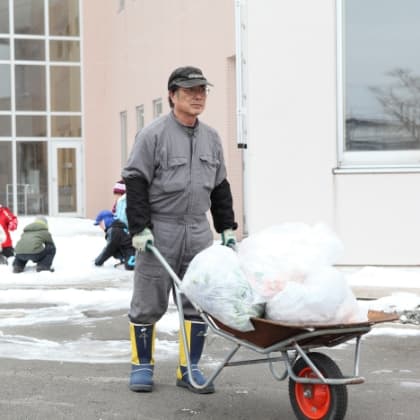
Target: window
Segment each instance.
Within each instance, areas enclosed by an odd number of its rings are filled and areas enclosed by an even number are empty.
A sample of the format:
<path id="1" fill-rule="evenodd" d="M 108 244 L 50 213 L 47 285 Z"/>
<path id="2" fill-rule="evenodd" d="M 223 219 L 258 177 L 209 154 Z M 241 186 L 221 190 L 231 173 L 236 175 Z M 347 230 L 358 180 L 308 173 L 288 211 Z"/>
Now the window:
<path id="1" fill-rule="evenodd" d="M 163 110 L 162 99 L 160 98 L 153 100 L 153 118 L 157 118 L 158 117 L 162 114 Z"/>
<path id="2" fill-rule="evenodd" d="M 137 127 L 137 131 L 140 131 L 144 126 L 144 106 L 142 105 L 140 105 L 136 107 L 136 115 Z"/>
<path id="3" fill-rule="evenodd" d="M 82 137 L 81 121 L 81 116 L 61 115 L 51 116 L 51 135 L 54 137 Z"/>
<path id="4" fill-rule="evenodd" d="M 45 60 L 45 44 L 44 40 L 22 39 L 16 39 L 15 42 L 15 60 L 26 60 L 41 61 Z"/>
<path id="5" fill-rule="evenodd" d="M 0 0 L 0 33 L 8 33 L 9 31 L 9 0 Z"/>
<path id="6" fill-rule="evenodd" d="M 17 195 L 18 207 L 17 212 L 21 214 L 48 214 L 48 208 L 47 158 L 47 142 L 22 142 L 17 142 Z"/>
<path id="7" fill-rule="evenodd" d="M 11 116 L 9 115 L 0 115 L 0 137 L 10 137 L 11 135 Z"/>
<path id="8" fill-rule="evenodd" d="M 120 119 L 121 141 L 121 164 L 122 168 L 124 166 L 127 159 L 127 149 L 128 151 L 127 142 L 127 113 L 126 111 L 122 111 L 121 113 L 120 111 Z"/>
<path id="9" fill-rule="evenodd" d="M 0 64 L 0 111 L 11 111 L 11 88 L 10 65 L 6 64 Z"/>
<path id="10" fill-rule="evenodd" d="M 51 61 L 77 62 L 80 61 L 80 46 L 78 41 L 69 41 L 55 40 L 51 40 L 49 46 L 50 44 L 50 57 Z"/>
<path id="11" fill-rule="evenodd" d="M 9 40 L 4 38 L 0 38 L 0 60 L 9 60 L 10 58 L 10 42 Z"/>
<path id="12" fill-rule="evenodd" d="M 50 35 L 57 36 L 80 36 L 79 27 L 79 13 L 78 0 L 49 0 L 49 27 Z"/>
<path id="13" fill-rule="evenodd" d="M 44 12 L 44 0 L 16 0 L 12 3 L 14 6 L 14 28 L 16 34 L 45 35 Z"/>
<path id="14" fill-rule="evenodd" d="M 31 65 L 16 65 L 15 70 L 15 86 L 16 110 L 21 111 L 46 111 L 46 98 L 45 93 L 46 89 L 45 72 L 46 71 L 45 66 Z"/>
<path id="15" fill-rule="evenodd" d="M 81 92 L 80 67 L 76 66 L 51 66 L 50 74 L 51 104 L 51 110 L 61 112 L 81 112 Z"/>
<path id="16" fill-rule="evenodd" d="M 12 141 L 0 141 L 0 204 L 7 205 L 13 212 L 15 209 L 13 206 L 13 192 L 11 188 L 13 185 L 13 179 L 12 158 L 13 154 L 12 149 Z M 7 193 L 9 187 L 10 193 L 9 197 Z"/>
<path id="17" fill-rule="evenodd" d="M 53 206 L 57 192 L 56 186 L 49 192 L 52 184 L 51 148 L 57 140 L 71 140 L 82 144 L 81 69 L 79 10 L 80 0 L 0 0 L 0 202 L 6 202 L 17 214 L 47 214 L 51 211 L 49 197 Z"/>
<path id="18" fill-rule="evenodd" d="M 420 2 L 416 0 L 405 0 L 404 5 L 398 0 L 339 0 L 339 18 L 342 23 L 341 37 L 338 42 L 339 62 L 339 81 L 343 92 L 339 102 L 339 166 L 343 167 L 350 166 L 412 166 L 420 163 L 420 56 L 414 53 L 420 44 Z"/>
<path id="19" fill-rule="evenodd" d="M 18 115 L 16 118 L 16 137 L 44 137 L 47 135 L 46 124 L 46 116 Z"/>

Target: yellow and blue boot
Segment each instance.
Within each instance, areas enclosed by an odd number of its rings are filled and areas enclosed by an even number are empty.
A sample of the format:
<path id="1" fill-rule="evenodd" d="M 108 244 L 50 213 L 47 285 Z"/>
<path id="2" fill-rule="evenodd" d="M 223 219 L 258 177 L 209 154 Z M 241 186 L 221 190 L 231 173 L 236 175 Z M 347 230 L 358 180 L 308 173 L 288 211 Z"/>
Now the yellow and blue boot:
<path id="1" fill-rule="evenodd" d="M 151 392 L 153 388 L 153 381 L 154 359 L 153 359 L 155 335 L 155 328 L 154 324 L 138 324 L 130 323 L 130 336 L 132 351 L 130 380 L 129 389 L 135 392 Z"/>
<path id="2" fill-rule="evenodd" d="M 200 360 L 204 346 L 207 329 L 207 325 L 203 322 L 185 320 L 184 324 L 186 332 L 187 342 L 191 364 L 193 378 L 198 385 L 202 385 L 207 381 L 198 367 L 198 364 Z M 214 393 L 215 391 L 214 385 L 211 383 L 204 388 L 200 389 L 194 388 L 189 379 L 187 364 L 186 350 L 183 343 L 181 331 L 179 333 L 179 345 L 180 349 L 179 360 L 179 365 L 177 369 L 177 378 L 176 385 L 182 387 L 187 388 L 191 391 L 196 393 L 205 394 Z"/>

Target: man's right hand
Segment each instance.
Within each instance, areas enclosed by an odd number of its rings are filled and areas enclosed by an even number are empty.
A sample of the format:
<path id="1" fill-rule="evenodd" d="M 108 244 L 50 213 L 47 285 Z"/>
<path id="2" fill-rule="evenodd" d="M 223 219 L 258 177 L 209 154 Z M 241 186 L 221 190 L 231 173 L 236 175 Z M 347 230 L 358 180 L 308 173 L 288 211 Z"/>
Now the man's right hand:
<path id="1" fill-rule="evenodd" d="M 154 245 L 154 237 L 152 232 L 149 228 L 145 228 L 142 232 L 135 234 L 132 239 L 132 244 L 134 248 L 141 252 L 143 252 L 147 251 L 147 246 L 150 245 Z"/>

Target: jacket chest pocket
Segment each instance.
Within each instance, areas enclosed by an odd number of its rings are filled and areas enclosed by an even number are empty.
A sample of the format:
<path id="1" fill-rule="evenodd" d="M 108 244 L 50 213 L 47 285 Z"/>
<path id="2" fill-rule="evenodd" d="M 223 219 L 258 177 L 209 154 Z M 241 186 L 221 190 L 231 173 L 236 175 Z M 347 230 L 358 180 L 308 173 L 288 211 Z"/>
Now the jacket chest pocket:
<path id="1" fill-rule="evenodd" d="M 220 163 L 218 159 L 210 155 L 202 155 L 199 157 L 200 163 L 200 181 L 204 187 L 212 190 L 215 186 L 216 175 L 218 167 L 219 167 Z"/>
<path id="2" fill-rule="evenodd" d="M 161 177 L 160 182 L 162 190 L 166 192 L 175 192 L 184 190 L 188 182 L 188 171 L 187 158 L 183 157 L 173 157 L 168 159 L 166 167 L 161 169 Z"/>

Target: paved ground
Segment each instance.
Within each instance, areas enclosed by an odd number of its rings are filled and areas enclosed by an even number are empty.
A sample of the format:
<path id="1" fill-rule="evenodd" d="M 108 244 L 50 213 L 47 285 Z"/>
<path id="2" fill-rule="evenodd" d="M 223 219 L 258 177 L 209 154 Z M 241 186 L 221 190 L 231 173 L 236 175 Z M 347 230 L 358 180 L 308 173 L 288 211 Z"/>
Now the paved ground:
<path id="1" fill-rule="evenodd" d="M 129 364 L 66 363 L 34 360 L 30 361 L 0 358 L 0 420 L 120 420 L 219 420 L 225 418 L 232 420 L 262 419 L 267 420 L 291 420 L 295 418 L 289 400 L 287 380 L 279 383 L 273 377 L 266 364 L 258 364 L 224 369 L 216 381 L 217 393 L 205 396 L 194 394 L 174 386 L 176 362 L 175 356 L 169 356 L 156 362 L 155 389 L 152 394 L 137 394 L 127 390 Z M 420 366 L 418 362 L 418 350 L 420 346 L 420 327 L 413 325 L 401 325 L 397 334 L 375 335 L 376 329 L 389 328 L 387 324 L 376 327 L 363 341 L 360 371 L 367 379 L 364 385 L 348 386 L 349 400 L 346 420 L 415 420 L 419 419 L 417 407 L 420 384 Z M 127 320 L 125 314 L 116 312 L 107 321 L 96 324 L 94 334 L 97 339 L 127 339 Z M 220 337 L 210 336 L 204 360 L 205 370 L 211 370 L 223 359 L 231 344 Z M 329 354 L 345 373 L 351 373 L 354 347 L 348 343 L 333 349 L 320 349 L 321 352 Z M 79 337 L 84 326 L 54 327 L 31 330 L 31 335 L 51 339 L 62 336 L 61 328 L 70 328 L 65 332 L 67 337 Z M 355 290 L 358 297 L 379 297 L 389 295 L 391 290 L 376 288 Z M 245 351 L 241 357 L 258 357 L 258 353 Z M 158 338 L 175 340 L 174 336 Z M 24 329 L 17 330 L 26 336 Z"/>
<path id="2" fill-rule="evenodd" d="M 197 395 L 174 386 L 176 361 L 173 357 L 162 361 L 157 360 L 155 377 L 156 385 L 152 394 L 137 394 L 129 391 L 127 386 L 128 364 L 89 364 L 40 361 L 22 361 L 11 359 L 0 359 L 0 420 L 68 420 L 72 419 L 91 420 L 179 420 L 183 419 L 206 420 L 219 420 L 225 418 L 232 420 L 262 419 L 266 420 L 295 419 L 289 400 L 287 381 L 276 382 L 265 364 L 226 368 L 216 380 L 217 392 L 212 395 Z M 418 362 L 418 350 L 420 346 L 419 327 L 410 327 L 407 331 L 415 334 L 411 336 L 379 335 L 370 333 L 362 343 L 361 374 L 367 378 L 366 384 L 348 386 L 349 400 L 346 420 L 418 420 L 417 406 L 420 383 L 420 366 Z M 222 360 L 230 344 L 222 338 L 211 336 L 206 350 L 205 369 L 213 369 L 216 362 Z M 333 349 L 320 349 L 324 353 L 328 353 L 346 374 L 351 372 L 353 356 L 353 347 L 350 342 Z M 255 358 L 258 353 L 245 351 L 241 356 Z M 374 328 L 388 328 L 387 324 Z"/>

